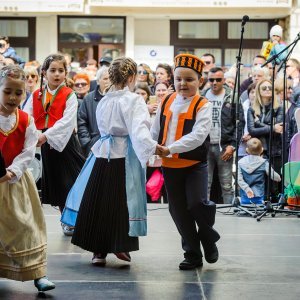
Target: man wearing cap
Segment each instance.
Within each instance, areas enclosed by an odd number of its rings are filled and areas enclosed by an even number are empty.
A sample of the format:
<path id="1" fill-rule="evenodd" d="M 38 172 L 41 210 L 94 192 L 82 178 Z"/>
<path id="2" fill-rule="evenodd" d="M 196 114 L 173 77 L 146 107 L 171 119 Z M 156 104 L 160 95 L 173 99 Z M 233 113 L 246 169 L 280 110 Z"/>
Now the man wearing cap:
<path id="1" fill-rule="evenodd" d="M 101 57 L 101 59 L 99 61 L 100 68 L 104 66 L 108 68 L 110 65 L 112 61 L 112 58 L 111 57 L 103 56 L 105 57 Z M 97 89 L 97 80 L 92 80 L 90 84 L 90 88 L 89 92 L 96 91 Z M 97 78 L 97 75 L 96 76 Z"/>
<path id="2" fill-rule="evenodd" d="M 176 92 L 166 96 L 157 111 L 156 119 L 151 129 L 152 135 L 158 142 L 159 153 L 162 157 L 162 168 L 168 197 L 170 213 L 182 238 L 182 247 L 184 251 L 184 259 L 179 265 L 179 269 L 184 270 L 194 269 L 203 265 L 201 247 L 203 247 L 205 259 L 209 263 L 215 263 L 218 259 L 218 250 L 216 244 L 220 237 L 213 227 L 215 221 L 216 205 L 207 199 L 207 154 L 212 115 L 211 105 L 208 100 L 199 95 L 199 87 L 203 82 L 202 73 L 204 62 L 197 57 L 189 54 L 180 54 L 175 57 L 174 83 Z"/>
<path id="3" fill-rule="evenodd" d="M 112 58 L 110 57 L 104 56 L 103 58 L 102 56 L 99 62 L 100 66 L 105 66 L 109 67 L 112 61 Z"/>

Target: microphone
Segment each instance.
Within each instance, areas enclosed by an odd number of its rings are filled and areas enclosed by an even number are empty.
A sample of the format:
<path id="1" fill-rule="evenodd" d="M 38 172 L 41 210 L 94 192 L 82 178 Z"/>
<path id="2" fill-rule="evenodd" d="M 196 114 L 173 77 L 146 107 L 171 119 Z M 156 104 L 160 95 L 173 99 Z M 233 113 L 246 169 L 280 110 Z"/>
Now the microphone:
<path id="1" fill-rule="evenodd" d="M 250 20 L 248 15 L 244 15 L 242 19 L 242 25 L 243 27 L 246 23 L 247 22 Z"/>

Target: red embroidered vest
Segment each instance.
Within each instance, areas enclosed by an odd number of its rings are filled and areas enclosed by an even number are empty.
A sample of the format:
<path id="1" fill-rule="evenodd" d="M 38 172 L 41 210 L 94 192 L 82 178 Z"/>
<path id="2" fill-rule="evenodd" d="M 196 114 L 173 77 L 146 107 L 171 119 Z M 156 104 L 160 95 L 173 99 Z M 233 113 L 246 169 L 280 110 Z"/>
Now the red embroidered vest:
<path id="1" fill-rule="evenodd" d="M 43 99 L 38 99 L 39 90 L 36 90 L 33 94 L 33 116 L 35 120 L 35 124 L 38 130 L 42 130 L 47 128 L 51 128 L 58 120 L 62 118 L 66 106 L 66 102 L 71 94 L 73 93 L 73 90 L 65 86 L 61 86 L 57 91 L 52 97 L 48 103 L 45 102 L 46 96 L 44 92 L 41 98 Z"/>
<path id="2" fill-rule="evenodd" d="M 9 132 L 5 132 L 0 129 L 0 149 L 2 153 L 5 164 L 5 168 L 11 165 L 15 157 L 19 155 L 22 151 L 24 146 L 26 130 L 29 124 L 30 118 L 28 114 L 18 109 L 16 112 L 16 123 L 14 127 Z"/>

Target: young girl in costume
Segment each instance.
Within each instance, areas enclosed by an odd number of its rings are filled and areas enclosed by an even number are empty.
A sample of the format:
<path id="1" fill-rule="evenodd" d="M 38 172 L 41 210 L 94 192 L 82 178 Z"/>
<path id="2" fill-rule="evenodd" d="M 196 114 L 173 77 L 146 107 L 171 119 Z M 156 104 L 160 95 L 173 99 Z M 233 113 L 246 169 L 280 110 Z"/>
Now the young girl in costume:
<path id="1" fill-rule="evenodd" d="M 138 236 L 146 235 L 146 214 L 145 167 L 148 160 L 155 152 L 157 142 L 152 140 L 150 133 L 150 116 L 144 100 L 141 96 L 132 92 L 135 85 L 137 70 L 137 64 L 130 58 L 119 58 L 114 60 L 109 69 L 109 78 L 112 85 L 97 106 L 96 114 L 97 122 L 101 137 L 92 148 L 94 163 L 85 188 L 79 189 L 84 191 L 79 210 L 74 233 L 72 243 L 84 249 L 94 253 L 92 264 L 105 265 L 107 253 L 114 253 L 120 260 L 131 261 L 129 252 L 139 250 Z M 78 185 L 80 186 L 80 179 L 85 180 L 87 176 L 82 172 L 72 190 Z M 72 192 L 68 198 L 66 212 L 68 214 L 68 204 L 72 204 Z"/>
<path id="2" fill-rule="evenodd" d="M 196 56 L 188 54 L 180 54 L 175 57 L 174 81 L 176 92 L 166 96 L 158 109 L 155 121 L 151 129 L 152 135 L 159 143 L 158 152 L 162 157 L 162 167 L 169 204 L 169 210 L 182 238 L 182 247 L 185 252 L 184 259 L 179 265 L 179 269 L 184 270 L 194 269 L 203 265 L 200 244 L 203 248 L 205 258 L 208 263 L 215 263 L 218 259 L 218 250 L 216 244 L 220 236 L 213 228 L 215 220 L 216 207 L 215 203 L 207 199 L 208 178 L 207 163 L 207 154 L 209 143 L 208 135 L 211 127 L 212 113 L 211 104 L 204 98 L 199 95 L 199 88 L 203 82 L 202 73 L 204 63 Z"/>
<path id="3" fill-rule="evenodd" d="M 68 88 L 65 83 L 67 72 L 67 65 L 64 56 L 59 54 L 48 55 L 43 64 L 41 70 L 41 84 L 40 89 L 35 91 L 23 109 L 34 117 L 36 127 L 43 132 L 39 135 L 37 147 L 41 147 L 42 162 L 43 164 L 42 187 L 42 202 L 54 206 L 58 206 L 62 213 L 68 193 L 75 181 L 84 163 L 84 160 L 79 143 L 75 135 L 74 130 L 76 126 L 78 101 L 75 94 L 72 89 Z M 64 235 L 72 235 L 73 229 L 63 224 L 62 223 Z M 47 85 L 43 89 L 43 81 L 44 77 L 47 81 Z"/>
<path id="4" fill-rule="evenodd" d="M 43 213 L 39 197 L 34 180 L 31 174 L 27 169 L 35 154 L 35 147 L 38 140 L 38 134 L 33 119 L 26 113 L 17 108 L 25 97 L 25 72 L 17 66 L 11 65 L 0 69 L 0 184 L 0 277 L 21 281 L 34 280 L 35 287 L 40 291 L 47 291 L 55 288 L 55 285 L 46 278 L 46 250 L 47 246 L 46 227 Z"/>

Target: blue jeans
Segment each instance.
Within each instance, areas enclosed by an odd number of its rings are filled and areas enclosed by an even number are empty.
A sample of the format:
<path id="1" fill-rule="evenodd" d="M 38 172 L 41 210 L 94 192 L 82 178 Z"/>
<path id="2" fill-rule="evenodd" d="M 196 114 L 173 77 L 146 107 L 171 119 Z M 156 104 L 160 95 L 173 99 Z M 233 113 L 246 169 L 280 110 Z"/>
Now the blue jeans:
<path id="1" fill-rule="evenodd" d="M 232 185 L 232 172 L 233 158 L 227 161 L 224 161 L 221 159 L 222 153 L 220 150 L 219 144 L 210 144 L 208 154 L 208 197 L 209 199 L 213 177 L 214 169 L 217 164 L 218 170 L 218 175 L 222 191 L 222 195 L 224 203 L 227 204 L 231 203 L 234 197 L 234 193 Z M 217 199 L 212 199 L 213 201 Z"/>

